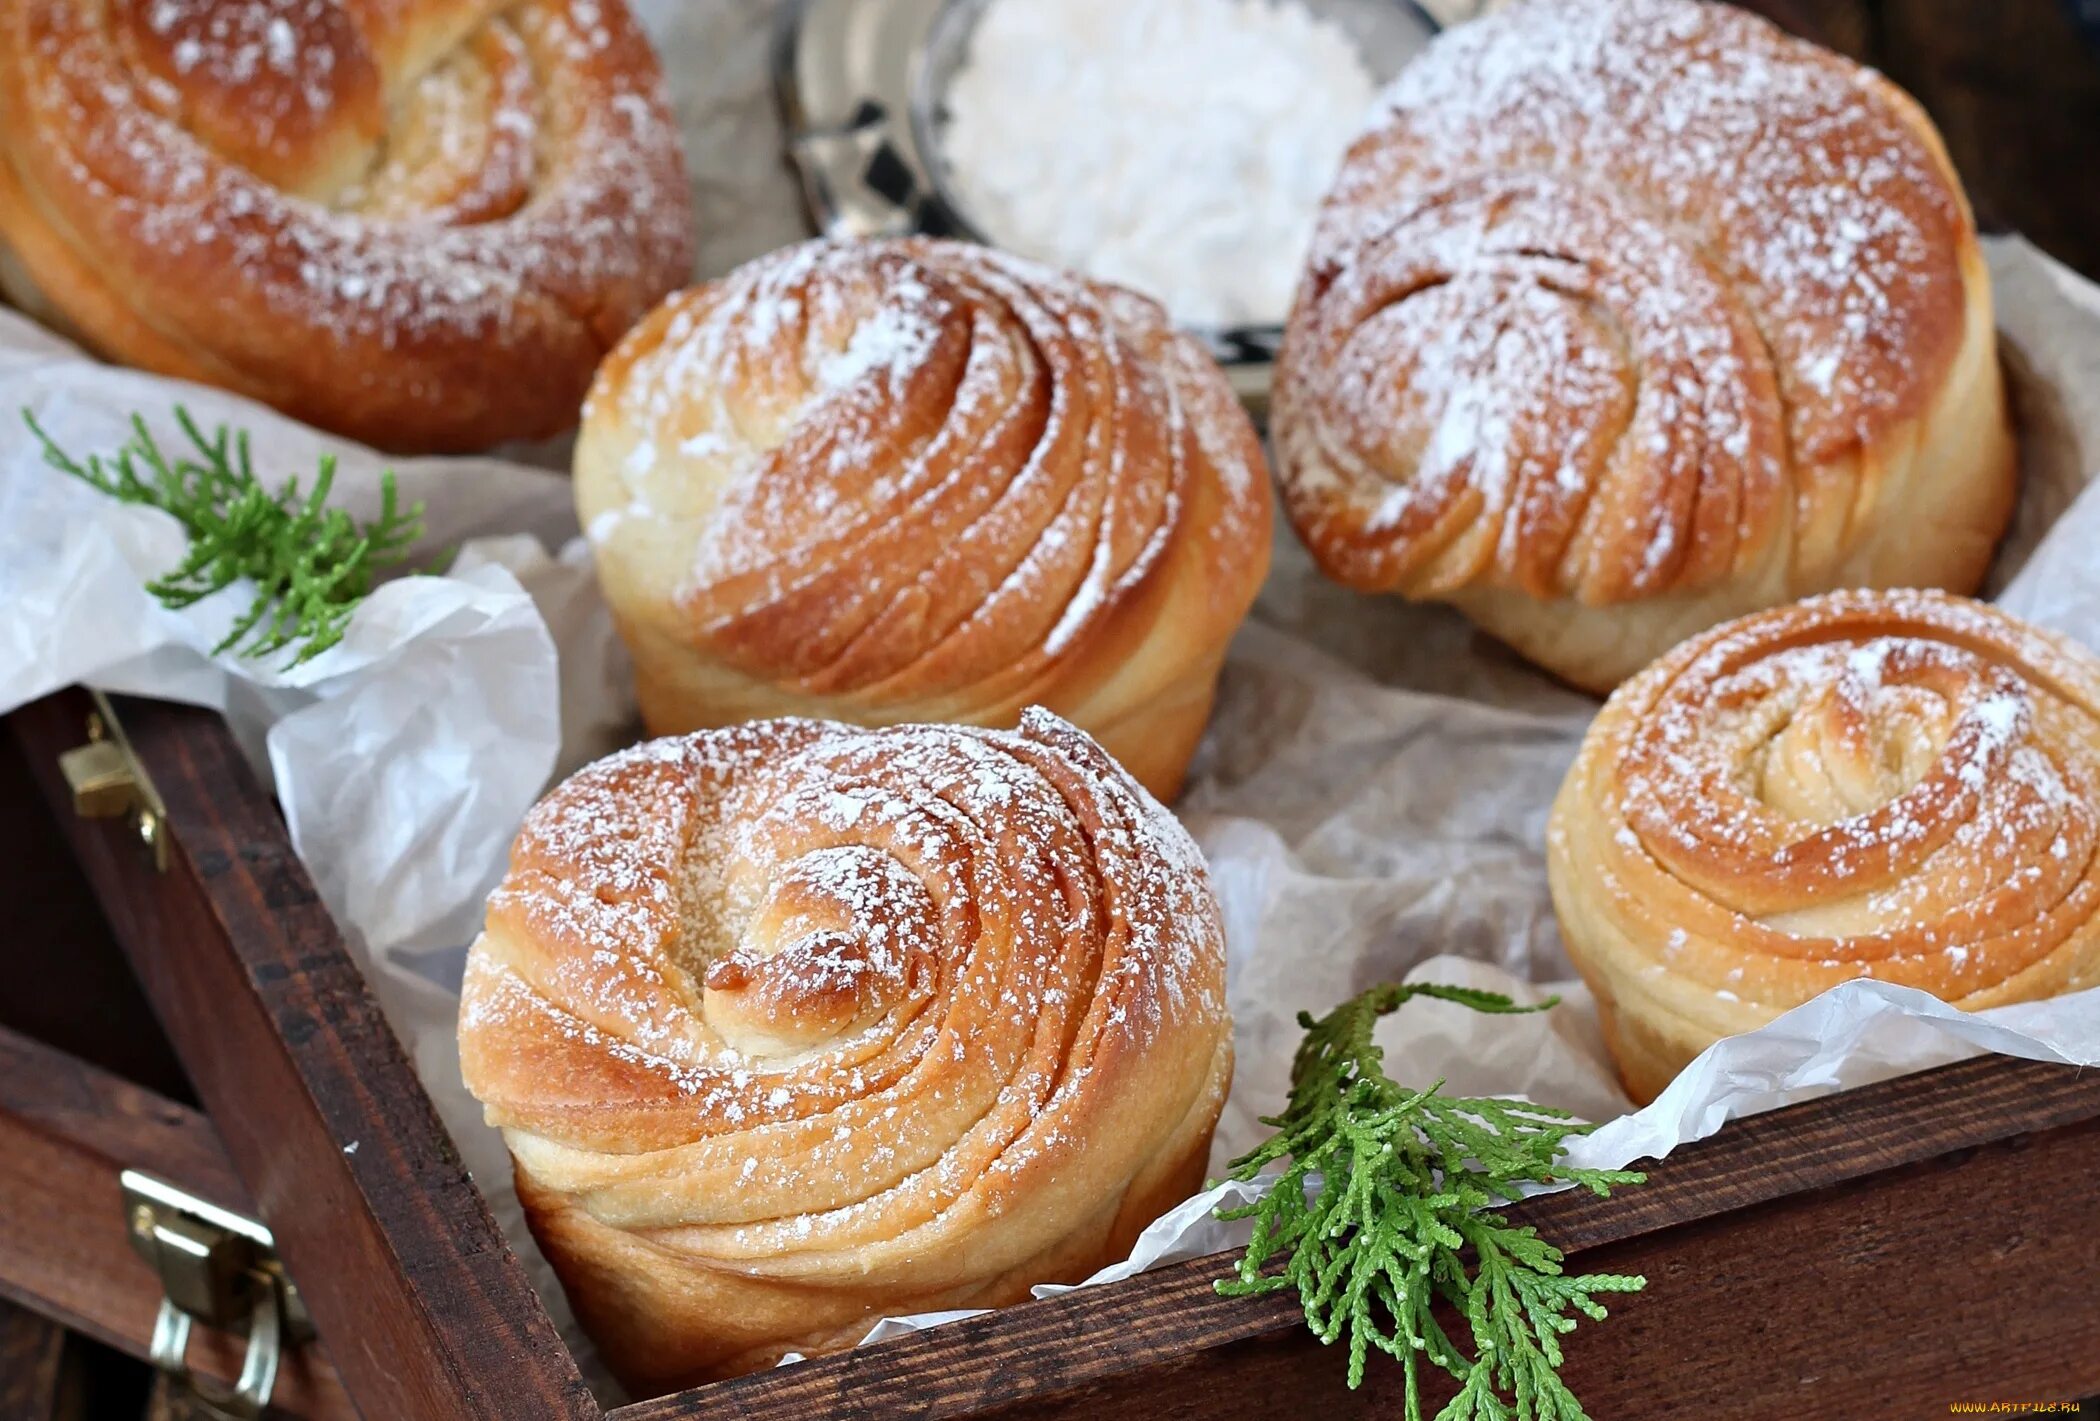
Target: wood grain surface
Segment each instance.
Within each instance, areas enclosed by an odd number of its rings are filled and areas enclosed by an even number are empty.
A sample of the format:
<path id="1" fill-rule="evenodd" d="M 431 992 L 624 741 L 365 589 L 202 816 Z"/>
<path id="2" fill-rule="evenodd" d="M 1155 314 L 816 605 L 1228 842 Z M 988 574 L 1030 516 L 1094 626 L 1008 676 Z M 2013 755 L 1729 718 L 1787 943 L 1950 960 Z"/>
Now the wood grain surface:
<path id="1" fill-rule="evenodd" d="M 118 707 L 136 753 L 166 804 L 174 849 L 168 873 L 152 874 L 128 825 L 75 818 L 56 767 L 56 753 L 83 739 L 88 703 L 80 693 L 64 693 L 21 709 L 9 720 L 51 810 L 94 887 L 261 1218 L 270 1225 L 348 1387 L 368 1416 L 397 1421 L 466 1417 L 595 1417 L 598 1408 L 458 1158 L 290 845 L 282 822 L 217 716 L 198 709 L 131 701 Z"/>
<path id="2" fill-rule="evenodd" d="M 245 1213 L 250 1204 L 208 1121 L 198 1113 L 22 1036 L 0 1028 L 0 1230 L 0 1295 L 93 1340 L 143 1358 L 161 1295 L 159 1281 L 127 1243 L 118 1176 L 124 1168 L 142 1168 L 222 1206 Z M 351 1418 L 357 1414 L 322 1347 L 310 1346 L 292 1352 L 278 1381 L 277 1396 L 290 1413 L 317 1418 Z M 193 1371 L 223 1384 L 237 1376 L 243 1359 L 243 1339 L 202 1326 L 194 1330 L 188 1355 Z M 0 1363 L 0 1394 L 4 1394 L 9 1363 Z M 0 1406 L 0 1419 L 18 1414 Z"/>
<path id="3" fill-rule="evenodd" d="M 193 1104 L 194 1096 L 65 839 L 56 833 L 25 760 L 9 737 L 0 733 L 0 900 L 10 904 L 0 935 L 14 980 L 35 983 L 34 990 L 0 992 L 0 1026 L 72 1054 L 169 1098 Z"/>
<path id="4" fill-rule="evenodd" d="M 60 1386 L 60 1366 L 67 1336 L 61 1327 L 32 1311 L 0 1301 L 0 1417 L 8 1421 L 56 1421 Z"/>
<path id="5" fill-rule="evenodd" d="M 1650 1289 L 1623 1302 L 1596 1336 L 1575 1338 L 1564 1375 L 1598 1416 L 1700 1417 L 1710 1421 L 1906 1421 L 1948 1417 L 1951 1402 L 2074 1401 L 2100 1392 L 2100 1231 L 2094 1227 L 2094 1181 L 2100 1178 L 2100 1121 L 1953 1152 L 1896 1172 L 1626 1241 L 1583 1258 L 1584 1266 L 1645 1273 Z"/>
<path id="6" fill-rule="evenodd" d="M 1311 1341 L 1293 1299 L 1220 1299 L 1210 1286 L 1227 1262 L 1216 1257 L 1170 1266 L 1118 1285 L 1025 1304 L 914 1336 L 618 1410 L 617 1421 L 663 1421 L 683 1417 L 878 1416 L 884 1398 L 907 1396 L 921 1421 L 983 1416 L 1178 1416 L 1177 1397 L 1202 1397 L 1201 1414 L 1228 1418 L 1272 1414 L 1230 1401 L 1291 1389 L 1328 1416 L 1391 1414 L 1391 1388 L 1375 1382 L 1353 1395 L 1340 1387 L 1341 1358 Z M 1795 1278 L 1806 1263 L 1777 1221 L 1796 1208 L 1817 1214 L 1835 1188 L 1876 1180 L 1859 1198 L 1887 1228 L 1899 1228 L 1913 1187 L 1927 1192 L 1996 1143 L 2069 1131 L 2094 1149 L 2100 1112 L 2100 1073 L 1989 1056 L 1741 1120 L 1652 1168 L 1650 1183 L 1603 1199 L 1573 1191 L 1529 1201 L 1516 1212 L 1592 1269 L 1643 1268 L 1622 1262 L 1613 1246 L 1641 1243 L 1628 1257 L 1663 1258 L 1650 1244 L 1693 1225 L 1709 1226 L 1739 1267 Z M 2061 1293 L 2080 1288 L 2100 1299 L 2100 1257 L 2078 1243 L 2086 1232 L 2100 1239 L 2092 1174 L 2034 1177 L 2022 1237 L 2067 1236 L 2064 1271 L 2033 1300 L 2002 1275 L 1989 1295 L 2009 1323 L 2023 1325 L 2030 1305 L 2043 1336 L 2084 1338 L 2068 1367 L 2082 1370 L 2084 1390 L 2100 1392 L 2100 1306 L 2056 1322 Z M 1678 1414 L 1648 1408 L 1637 1386 L 1648 1337 L 1615 1322 L 1579 1333 L 1570 1350 L 1587 1356 L 1597 1416 Z M 1869 1299 L 1853 1291 L 1807 1299 L 1767 1329 L 1788 1337 L 1813 1335 L 1833 1348 L 1890 1347 L 1863 1311 Z M 1725 1293 L 1694 1295 L 1658 1280 L 1627 1307 L 1691 1338 L 1702 1317 L 1716 1347 L 1733 1314 Z M 1923 1201 L 1918 1255 L 1895 1258 L 1880 1285 L 1902 1291 L 1922 1264 L 2004 1235 L 1951 1233 Z M 1896 1350 L 1942 1381 L 1930 1342 L 1912 1339 Z M 1977 1188 L 2007 1186 L 1996 1169 L 1978 1166 Z M 1738 1382 L 1777 1360 L 1766 1354 L 1736 1368 Z M 1862 1394 L 1833 1386 L 1831 1406 L 1857 1402 Z M 1679 1265 L 1705 1267 L 1696 1248 Z M 1686 1354 L 1695 1371 L 1708 1361 Z"/>

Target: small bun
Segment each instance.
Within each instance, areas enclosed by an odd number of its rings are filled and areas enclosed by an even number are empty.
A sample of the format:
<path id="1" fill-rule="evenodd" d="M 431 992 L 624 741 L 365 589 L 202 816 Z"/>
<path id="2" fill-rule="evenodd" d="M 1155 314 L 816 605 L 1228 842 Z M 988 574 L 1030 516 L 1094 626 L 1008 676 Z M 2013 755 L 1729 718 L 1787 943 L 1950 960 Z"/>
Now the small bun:
<path id="1" fill-rule="evenodd" d="M 459 1036 L 464 1078 L 510 1146 L 528 1219 L 588 1330 L 625 1384 L 646 1394 L 854 1344 L 879 1315 L 1019 1302 L 1040 1281 L 1076 1281 L 1126 1254 L 1146 1224 L 1199 1189 L 1232 1064 L 1220 916 L 1200 854 L 1176 822 L 1084 734 L 1034 709 L 1014 732 L 927 725 L 874 729 L 784 719 L 656 741 L 600 761 L 559 786 L 528 816 L 467 965 Z"/>
<path id="2" fill-rule="evenodd" d="M 1271 499 L 1258 440 L 1221 370 L 1149 300 L 969 244 L 918 240 L 807 244 L 774 253 L 666 303 L 611 355 L 591 395 L 576 455 L 576 494 L 604 587 L 635 659 L 643 718 L 660 734 L 791 712 L 875 724 L 924 719 L 1010 727 L 1024 705 L 1041 703 L 1089 732 L 1158 795 L 1175 794 L 1206 718 L 1227 642 L 1259 590 L 1268 562 Z"/>
<path id="3" fill-rule="evenodd" d="M 2100 657 L 1978 602 L 1930 591 L 1838 592 L 1726 624 L 1686 643 L 1620 688 L 1595 722 L 1553 808 L 1548 837 L 1549 881 L 1568 951 L 1597 996 L 1610 1046 L 1633 1096 L 1645 1102 L 1714 1039 L 1753 1028 L 1844 980 L 1869 978 L 1920 989 L 1969 1010 L 2063 994 L 2100 983 Z"/>
<path id="4" fill-rule="evenodd" d="M 2015 463 L 1998 366 L 1988 275 L 1964 195 L 1929 119 L 1884 78 L 1726 5 L 1679 0 L 1524 0 L 1443 35 L 1396 80 L 1374 125 L 1353 147 L 1325 206 L 1279 358 L 1271 426 L 1288 515 L 1324 571 L 1355 588 L 1450 602 L 1522 654 L 1580 686 L 1604 692 L 1685 637 L 1730 617 L 1834 587 L 1929 585 L 1969 592 L 1980 582 L 2013 505 Z"/>
<path id="5" fill-rule="evenodd" d="M 558 433 L 573 425 L 594 366 L 626 329 L 690 271 L 693 248 L 689 189 L 657 62 L 621 0 L 14 0 L 0 7 L 0 290 L 111 359 L 245 393 L 316 425 L 395 451 L 458 451 Z"/>

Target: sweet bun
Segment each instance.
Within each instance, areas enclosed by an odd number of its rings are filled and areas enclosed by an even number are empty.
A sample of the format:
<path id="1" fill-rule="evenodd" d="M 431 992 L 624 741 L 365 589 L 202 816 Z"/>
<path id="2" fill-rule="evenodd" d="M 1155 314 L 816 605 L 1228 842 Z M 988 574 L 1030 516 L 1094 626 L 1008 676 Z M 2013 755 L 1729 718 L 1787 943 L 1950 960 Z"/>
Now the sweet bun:
<path id="1" fill-rule="evenodd" d="M 241 392 L 313 424 L 389 450 L 458 452 L 571 428 L 595 365 L 626 329 L 689 273 L 694 248 L 689 190 L 656 59 L 621 0 L 11 0 L 0 7 L 0 292 L 112 360 Z"/>
<path id="2" fill-rule="evenodd" d="M 971 244 L 911 240 L 808 244 L 774 253 L 665 304 L 614 352 L 593 389 L 576 455 L 576 495 L 604 588 L 635 661 L 642 714 L 653 732 L 670 733 L 783 713 L 874 724 L 937 720 L 1010 727 L 1024 705 L 1040 703 L 1084 728 L 1159 796 L 1173 796 L 1206 720 L 1227 642 L 1260 589 L 1269 558 L 1270 498 L 1259 441 L 1218 367 L 1149 300 Z"/>
<path id="3" fill-rule="evenodd" d="M 1838 592 L 1720 626 L 1680 647 L 1619 689 L 1595 722 L 1553 808 L 1547 841 L 1550 885 L 1568 952 L 1598 998 L 1608 1042 L 1635 1099 L 1648 1100 L 1713 1040 L 1757 1027 L 1836 984 L 1862 977 L 1917 988 L 1970 1011 L 2100 985 L 2100 657 L 1983 604 L 1932 591 Z"/>
<path id="4" fill-rule="evenodd" d="M 1401 74 L 1368 132 L 1352 147 L 1322 214 L 1277 367 L 1272 429 L 1287 512 L 1321 567 L 1354 588 L 1451 603 L 1524 655 L 1579 686 L 1604 692 L 1685 637 L 1731 617 L 1839 586 L 1977 586 L 2013 507 L 2015 460 L 1996 353 L 1989 279 L 1963 190 L 1924 112 L 1885 78 L 1726 5 L 1679 0 L 1529 0 L 1447 32 Z"/>
<path id="5" fill-rule="evenodd" d="M 459 1041 L 466 1081 L 508 1141 L 530 1224 L 602 1353 L 630 1388 L 649 1393 L 853 1344 L 881 1314 L 1005 1304 L 1122 1258 L 1151 1219 L 1198 1190 L 1232 1063 L 1220 917 L 1201 858 L 1181 827 L 1087 737 L 1045 712 L 1030 710 L 1017 731 L 775 720 L 651 742 L 591 766 L 554 790 L 528 817 L 466 972 Z"/>

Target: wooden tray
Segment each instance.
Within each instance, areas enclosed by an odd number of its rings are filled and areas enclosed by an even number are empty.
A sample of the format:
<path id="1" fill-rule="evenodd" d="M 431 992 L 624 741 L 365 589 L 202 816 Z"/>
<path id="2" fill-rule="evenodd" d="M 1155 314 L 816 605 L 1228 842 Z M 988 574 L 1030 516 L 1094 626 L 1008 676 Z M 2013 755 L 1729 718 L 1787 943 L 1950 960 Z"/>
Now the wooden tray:
<path id="1" fill-rule="evenodd" d="M 281 819 L 215 714 L 157 703 L 119 700 L 115 711 L 165 809 L 165 871 L 126 821 L 77 818 L 57 757 L 85 740 L 90 700 L 71 691 L 22 708 L 8 722 L 44 801 L 9 811 L 50 817 L 86 874 L 205 1111 L 192 1111 L 27 1039 L 0 1033 L 0 1296 L 143 1356 L 159 1283 L 125 1246 L 115 1173 L 138 1165 L 267 1222 L 321 1334 L 284 1373 L 277 1400 L 289 1414 L 384 1419 L 596 1417 L 601 1413 L 471 1181 L 289 843 Z M 1596 1417 L 1945 1417 L 1950 1401 L 2071 1399 L 2100 1389 L 2100 1075 L 1989 1056 L 1753 1117 L 1653 1167 L 1650 1184 L 1606 1200 L 1563 1193 L 1520 1209 L 1589 1268 L 1645 1272 L 1650 1286 L 1574 1336 L 1566 1375 Z M 703 1417 L 1232 1417 L 1397 1415 L 1398 1371 L 1374 1363 L 1360 1392 L 1342 1387 L 1342 1357 L 1309 1338 L 1292 1299 L 1226 1300 L 1211 1290 L 1227 1259 L 1194 1261 L 855 1351 L 615 1409 L 615 1421 Z M 192 1364 L 219 1378 L 237 1368 L 239 1342 L 200 1334 Z"/>

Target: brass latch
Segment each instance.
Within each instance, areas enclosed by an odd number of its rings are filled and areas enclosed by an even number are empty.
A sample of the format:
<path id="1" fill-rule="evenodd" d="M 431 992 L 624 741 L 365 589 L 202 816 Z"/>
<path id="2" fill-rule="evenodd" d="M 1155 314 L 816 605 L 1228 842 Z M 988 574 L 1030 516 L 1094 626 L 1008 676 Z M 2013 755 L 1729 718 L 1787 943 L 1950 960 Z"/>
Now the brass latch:
<path id="1" fill-rule="evenodd" d="M 156 870 L 167 870 L 165 806 L 140 767 L 103 693 L 91 690 L 94 706 L 87 723 L 88 743 L 60 754 L 60 768 L 72 792 L 76 814 L 90 818 L 129 817 L 139 838 L 153 858 Z"/>
<path id="2" fill-rule="evenodd" d="M 312 1327 L 300 1298 L 276 1256 L 272 1235 L 262 1224 L 204 1201 L 150 1174 L 128 1169 L 120 1177 L 130 1243 L 160 1277 L 164 1292 L 149 1350 L 154 1366 L 189 1387 L 194 1410 L 203 1415 L 251 1421 L 264 1415 L 286 1348 L 312 1337 Z M 246 1328 L 247 1347 L 240 1376 L 231 1390 L 202 1382 L 190 1373 L 186 1359 L 191 1328 L 195 1320 L 220 1329 Z"/>

